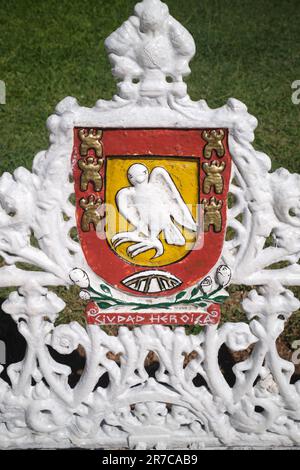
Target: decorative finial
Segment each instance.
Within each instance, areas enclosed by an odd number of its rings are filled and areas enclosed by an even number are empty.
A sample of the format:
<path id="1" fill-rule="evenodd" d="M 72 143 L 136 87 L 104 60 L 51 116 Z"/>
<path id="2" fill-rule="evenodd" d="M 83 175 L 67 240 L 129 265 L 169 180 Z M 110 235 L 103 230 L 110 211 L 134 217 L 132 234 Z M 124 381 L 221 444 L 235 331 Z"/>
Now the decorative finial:
<path id="1" fill-rule="evenodd" d="M 177 21 L 170 15 L 167 5 L 159 0 L 145 0 L 137 4 L 134 11 L 135 15 L 130 17 L 123 25 L 108 37 L 105 43 L 113 69 L 113 74 L 116 78 L 121 80 L 118 84 L 118 95 L 125 100 L 147 100 L 160 103 L 171 94 L 176 98 L 184 98 L 187 94 L 187 87 L 182 78 L 190 74 L 189 63 L 195 53 L 195 43 L 189 32 Z"/>

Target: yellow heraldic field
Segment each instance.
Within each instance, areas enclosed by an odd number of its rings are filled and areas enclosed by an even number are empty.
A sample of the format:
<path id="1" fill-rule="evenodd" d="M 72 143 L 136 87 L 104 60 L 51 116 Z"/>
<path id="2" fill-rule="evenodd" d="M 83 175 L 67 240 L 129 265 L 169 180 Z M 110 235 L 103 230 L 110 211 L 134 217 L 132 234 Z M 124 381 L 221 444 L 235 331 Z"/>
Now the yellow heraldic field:
<path id="1" fill-rule="evenodd" d="M 163 246 L 163 253 L 157 257 L 153 257 L 158 253 L 154 249 L 150 249 L 133 257 L 127 252 L 128 248 L 133 246 L 134 242 L 127 242 L 121 243 L 116 247 L 111 239 L 119 233 L 132 231 L 136 228 L 128 222 L 125 217 L 120 214 L 116 199 L 117 194 L 124 188 L 133 188 L 128 178 L 128 170 L 135 164 L 139 164 L 144 165 L 147 169 L 151 178 L 151 171 L 157 168 L 162 169 L 167 171 L 188 209 L 197 225 L 199 221 L 198 209 L 199 199 L 199 168 L 197 159 L 191 158 L 187 159 L 180 157 L 152 157 L 111 157 L 107 158 L 105 190 L 106 210 L 106 236 L 111 249 L 115 251 L 118 256 L 131 263 L 139 266 L 152 267 L 165 266 L 177 262 L 186 256 L 193 248 L 195 244 L 197 236 L 197 232 L 185 228 L 177 224 L 172 217 L 170 219 L 186 240 L 185 244 L 181 246 L 173 244 L 167 243 L 164 235 L 161 231 L 158 238 Z M 147 203 L 152 210 L 155 211 L 155 201 L 148 200 Z"/>

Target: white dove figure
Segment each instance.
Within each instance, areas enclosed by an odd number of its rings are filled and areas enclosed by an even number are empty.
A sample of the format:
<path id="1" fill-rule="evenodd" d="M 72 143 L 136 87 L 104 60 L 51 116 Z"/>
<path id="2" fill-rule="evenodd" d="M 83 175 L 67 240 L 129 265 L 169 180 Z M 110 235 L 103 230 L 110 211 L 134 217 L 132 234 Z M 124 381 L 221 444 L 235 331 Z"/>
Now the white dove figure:
<path id="1" fill-rule="evenodd" d="M 146 166 L 142 164 L 134 164 L 130 166 L 127 174 L 131 187 L 122 188 L 116 195 L 116 203 L 120 213 L 135 229 L 128 232 L 120 232 L 113 236 L 112 243 L 115 248 L 120 245 L 127 242 L 135 243 L 127 248 L 127 254 L 133 258 L 139 254 L 152 249 L 157 250 L 153 258 L 161 256 L 164 252 L 164 248 L 162 243 L 158 238 L 161 232 L 163 232 L 166 242 L 171 245 L 182 246 L 186 245 L 186 239 L 174 222 L 184 227 L 193 232 L 197 232 L 197 225 L 192 216 L 180 193 L 168 172 L 163 167 L 157 167 L 153 169 L 150 175 Z"/>

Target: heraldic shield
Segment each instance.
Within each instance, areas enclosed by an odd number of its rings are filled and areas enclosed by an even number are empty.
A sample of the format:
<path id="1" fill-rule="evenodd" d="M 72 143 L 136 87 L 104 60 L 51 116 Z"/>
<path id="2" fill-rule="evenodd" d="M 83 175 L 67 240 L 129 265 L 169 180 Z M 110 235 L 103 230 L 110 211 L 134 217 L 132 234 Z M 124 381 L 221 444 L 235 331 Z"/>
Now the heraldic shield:
<path id="1" fill-rule="evenodd" d="M 119 129 L 75 128 L 72 164 L 75 188 L 77 227 L 81 246 L 90 269 L 110 286 L 128 294 L 146 298 L 157 297 L 180 296 L 182 291 L 188 289 L 203 280 L 218 262 L 225 239 L 226 225 L 227 199 L 231 170 L 231 159 L 228 147 L 228 129 Z"/>

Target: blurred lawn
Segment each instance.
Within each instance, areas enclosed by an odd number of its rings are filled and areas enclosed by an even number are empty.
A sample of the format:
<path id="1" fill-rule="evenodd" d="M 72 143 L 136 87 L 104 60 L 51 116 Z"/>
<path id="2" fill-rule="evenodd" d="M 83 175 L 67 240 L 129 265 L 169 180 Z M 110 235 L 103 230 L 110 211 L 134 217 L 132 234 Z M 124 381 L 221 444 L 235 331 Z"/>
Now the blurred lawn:
<path id="1" fill-rule="evenodd" d="M 20 165 L 30 168 L 34 155 L 40 150 L 48 147 L 48 139 L 45 122 L 57 103 L 67 95 L 75 96 L 83 106 L 92 106 L 98 98 L 110 99 L 116 90 L 104 48 L 104 39 L 123 22 L 133 11 L 135 0 L 0 0 L 1 23 L 0 32 L 0 79 L 5 81 L 7 89 L 6 105 L 0 105 L 0 174 L 4 171 L 12 171 Z M 291 99 L 293 81 L 300 79 L 300 5 L 298 0 L 168 0 L 170 11 L 194 36 L 198 52 L 192 63 L 192 75 L 189 80 L 189 93 L 194 100 L 205 98 L 210 107 L 220 107 L 232 96 L 246 103 L 250 112 L 259 119 L 255 147 L 272 156 L 274 169 L 283 166 L 294 172 L 300 172 L 299 126 L 300 106 L 293 105 Z M 236 305 L 225 315 L 236 319 Z"/>

